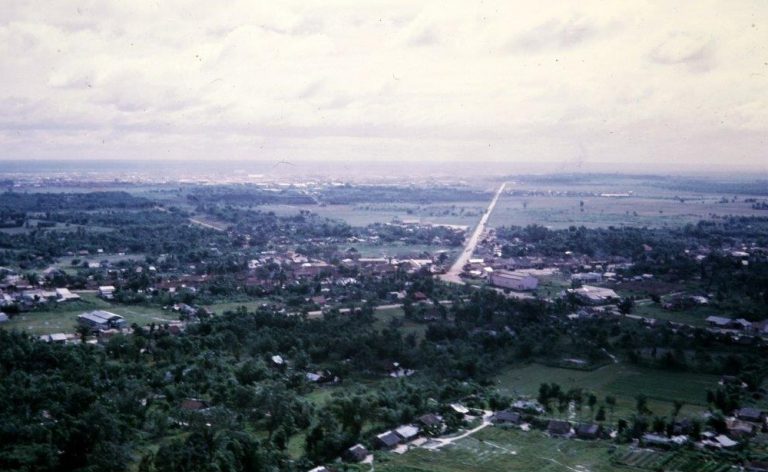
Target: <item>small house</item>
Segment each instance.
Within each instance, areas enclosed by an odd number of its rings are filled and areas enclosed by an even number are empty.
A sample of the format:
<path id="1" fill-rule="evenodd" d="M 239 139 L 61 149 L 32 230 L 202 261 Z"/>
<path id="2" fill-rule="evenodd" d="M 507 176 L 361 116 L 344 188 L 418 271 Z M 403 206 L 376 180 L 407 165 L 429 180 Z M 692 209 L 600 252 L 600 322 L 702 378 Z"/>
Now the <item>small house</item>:
<path id="1" fill-rule="evenodd" d="M 423 429 L 434 432 L 442 430 L 444 425 L 443 420 L 440 416 L 435 414 L 429 413 L 422 416 L 418 418 L 417 422 L 421 425 Z"/>
<path id="2" fill-rule="evenodd" d="M 115 287 L 110 285 L 111 286 L 99 286 L 98 289 L 98 293 L 99 297 L 109 300 L 113 299 L 114 297 Z"/>
<path id="3" fill-rule="evenodd" d="M 549 420 L 547 427 L 547 432 L 552 436 L 558 436 L 562 437 L 571 435 L 572 429 L 570 422 L 559 420 Z"/>
<path id="4" fill-rule="evenodd" d="M 208 402 L 200 399 L 189 398 L 182 401 L 180 407 L 182 410 L 191 411 L 201 411 L 209 408 Z"/>
<path id="5" fill-rule="evenodd" d="M 496 425 L 519 425 L 522 421 L 522 417 L 520 413 L 507 409 L 508 410 L 503 410 L 496 413 L 491 417 L 491 422 Z"/>
<path id="6" fill-rule="evenodd" d="M 736 410 L 735 415 L 739 420 L 756 423 L 764 423 L 766 419 L 766 414 L 764 411 L 754 408 L 746 407 Z"/>
<path id="7" fill-rule="evenodd" d="M 348 462 L 361 462 L 365 460 L 369 454 L 369 451 L 361 444 L 356 444 L 345 451 L 343 455 L 344 460 Z"/>
<path id="8" fill-rule="evenodd" d="M 716 328 L 727 328 L 731 326 L 732 320 L 726 317 L 716 316 L 708 316 L 705 320 L 708 326 Z"/>
<path id="9" fill-rule="evenodd" d="M 401 438 L 397 434 L 392 431 L 387 431 L 380 434 L 375 437 L 374 442 L 377 448 L 382 449 L 386 449 L 388 450 L 394 448 L 401 443 Z"/>
<path id="10" fill-rule="evenodd" d="M 641 443 L 646 446 L 650 447 L 654 447 L 663 449 L 667 449 L 672 447 L 676 444 L 669 438 L 657 434 L 647 433 L 641 437 Z"/>
<path id="11" fill-rule="evenodd" d="M 394 430 L 395 434 L 404 442 L 408 442 L 412 440 L 417 438 L 420 432 L 419 428 L 414 425 L 404 425 L 399 427 Z"/>
<path id="12" fill-rule="evenodd" d="M 600 432 L 600 427 L 598 424 L 590 423 L 585 423 L 577 426 L 575 430 L 575 434 L 579 439 L 590 440 L 598 439 Z"/>

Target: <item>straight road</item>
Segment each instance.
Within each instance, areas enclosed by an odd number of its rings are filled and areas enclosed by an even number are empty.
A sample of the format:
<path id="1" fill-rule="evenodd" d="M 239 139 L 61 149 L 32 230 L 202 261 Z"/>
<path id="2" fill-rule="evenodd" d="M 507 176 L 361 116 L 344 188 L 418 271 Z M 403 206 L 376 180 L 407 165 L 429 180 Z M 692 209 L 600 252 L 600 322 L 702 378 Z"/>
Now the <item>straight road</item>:
<path id="1" fill-rule="evenodd" d="M 457 283 L 464 283 L 459 275 L 462 271 L 464 266 L 468 263 L 482 235 L 485 231 L 487 222 L 496 205 L 499 198 L 504 190 L 506 183 L 502 183 L 490 203 L 487 209 L 483 215 L 470 238 L 466 241 L 464 249 L 452 266 L 445 274 L 440 275 L 440 279 L 446 282 Z"/>

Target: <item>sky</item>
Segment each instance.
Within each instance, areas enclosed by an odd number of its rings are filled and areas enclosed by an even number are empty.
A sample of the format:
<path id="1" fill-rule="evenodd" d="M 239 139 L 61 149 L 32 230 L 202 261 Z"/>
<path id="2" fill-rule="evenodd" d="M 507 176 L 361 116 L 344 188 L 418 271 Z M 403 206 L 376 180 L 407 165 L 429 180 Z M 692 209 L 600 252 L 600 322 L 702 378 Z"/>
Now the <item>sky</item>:
<path id="1" fill-rule="evenodd" d="M 225 1 L 4 1 L 0 14 L 0 160 L 37 159 L 90 159 L 436 161 L 547 163 L 573 169 L 600 163 L 658 172 L 667 168 L 768 170 L 768 1 L 751 1 L 496 1 Z"/>

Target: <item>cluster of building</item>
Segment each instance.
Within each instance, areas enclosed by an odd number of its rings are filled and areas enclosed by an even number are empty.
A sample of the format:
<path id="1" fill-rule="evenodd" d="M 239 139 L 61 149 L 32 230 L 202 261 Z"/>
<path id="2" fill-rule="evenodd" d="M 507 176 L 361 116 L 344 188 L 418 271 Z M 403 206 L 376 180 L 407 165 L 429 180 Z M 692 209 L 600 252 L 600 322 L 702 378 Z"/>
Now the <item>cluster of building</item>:
<path id="1" fill-rule="evenodd" d="M 732 415 L 725 419 L 725 431 L 706 430 L 695 434 L 692 420 L 684 419 L 675 422 L 669 434 L 647 433 L 640 438 L 640 444 L 649 447 L 668 449 L 691 443 L 699 449 L 718 450 L 736 450 L 742 447 L 745 443 L 759 434 L 768 432 L 768 423 L 766 423 L 766 411 L 751 407 L 744 407 L 734 411 Z"/>
<path id="2" fill-rule="evenodd" d="M 47 282 L 55 275 L 53 269 L 45 270 L 39 282 L 33 284 L 25 277 L 7 268 L 0 268 L 0 310 L 14 306 L 17 311 L 25 311 L 49 303 L 62 303 L 79 300 L 80 296 L 72 292 L 67 287 L 51 288 L 43 288 Z"/>

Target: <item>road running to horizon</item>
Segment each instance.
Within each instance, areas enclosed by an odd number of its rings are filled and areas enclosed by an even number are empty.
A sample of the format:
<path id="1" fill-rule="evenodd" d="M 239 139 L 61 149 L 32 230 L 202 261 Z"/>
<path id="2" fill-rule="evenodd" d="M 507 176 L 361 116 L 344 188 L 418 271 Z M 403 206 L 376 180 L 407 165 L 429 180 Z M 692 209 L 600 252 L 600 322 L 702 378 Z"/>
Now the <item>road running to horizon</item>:
<path id="1" fill-rule="evenodd" d="M 457 283 L 465 283 L 459 275 L 473 254 L 480 239 L 486 228 L 487 222 L 495 207 L 497 202 L 505 188 L 506 182 L 501 184 L 471 236 L 466 242 L 462 252 L 448 271 L 444 274 L 440 275 L 440 279 L 446 282 Z"/>

